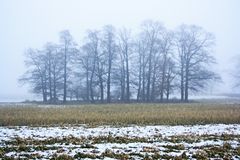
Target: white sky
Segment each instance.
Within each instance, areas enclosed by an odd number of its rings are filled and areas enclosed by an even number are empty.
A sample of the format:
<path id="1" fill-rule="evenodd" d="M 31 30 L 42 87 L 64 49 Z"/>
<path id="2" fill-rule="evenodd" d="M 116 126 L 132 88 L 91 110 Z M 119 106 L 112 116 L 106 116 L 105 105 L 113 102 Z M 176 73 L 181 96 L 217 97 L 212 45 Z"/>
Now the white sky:
<path id="1" fill-rule="evenodd" d="M 87 29 L 98 29 L 104 25 L 111 24 L 117 27 L 124 27 L 135 29 L 139 28 L 140 23 L 147 19 L 157 20 L 163 22 L 167 28 L 172 29 L 183 23 L 188 24 L 193 24 L 201 26 L 206 30 L 215 34 L 216 38 L 216 44 L 214 56 L 216 57 L 218 64 L 216 68 L 221 74 L 225 83 L 218 87 L 217 92 L 231 92 L 232 90 L 229 76 L 235 56 L 240 55 L 240 0 L 84 0 L 0 0 L 0 73 L 1 77 L 0 84 L 0 102 L 11 99 L 23 100 L 31 97 L 26 87 L 20 87 L 17 80 L 25 71 L 24 64 L 24 52 L 28 47 L 36 48 L 40 48 L 48 41 L 58 42 L 58 34 L 60 30 L 69 29 L 75 39 L 78 43 L 82 43 L 82 40 Z"/>

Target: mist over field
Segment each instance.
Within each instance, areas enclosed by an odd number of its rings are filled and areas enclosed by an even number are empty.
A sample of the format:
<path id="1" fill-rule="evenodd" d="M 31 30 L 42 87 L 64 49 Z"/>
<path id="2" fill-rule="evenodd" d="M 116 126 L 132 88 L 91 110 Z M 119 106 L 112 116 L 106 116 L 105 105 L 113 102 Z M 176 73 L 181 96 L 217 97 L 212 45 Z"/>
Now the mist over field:
<path id="1" fill-rule="evenodd" d="M 161 23 L 168 31 L 176 31 L 182 24 L 202 27 L 205 31 L 211 33 L 215 38 L 214 43 L 209 54 L 215 58 L 216 63 L 211 66 L 211 70 L 221 77 L 221 82 L 213 82 L 204 89 L 196 93 L 189 93 L 191 98 L 194 95 L 207 97 L 206 95 L 214 96 L 224 93 L 239 93 L 236 84 L 237 81 L 234 75 L 238 72 L 236 67 L 239 61 L 240 23 L 238 19 L 240 2 L 236 0 L 225 0 L 221 1 L 215 0 L 209 1 L 205 0 L 201 1 L 193 1 L 189 0 L 177 1 L 172 0 L 168 1 L 161 0 L 161 1 L 152 0 L 148 1 L 109 1 L 111 0 L 96 1 L 92 0 L 88 1 L 60 1 L 56 0 L 50 1 L 35 1 L 25 0 L 21 1 L 9 0 L 4 0 L 0 2 L 0 17 L 1 21 L 0 40 L 0 75 L 2 75 L 0 83 L 0 101 L 20 101 L 37 99 L 42 100 L 41 94 L 37 96 L 31 92 L 32 90 L 31 84 L 22 85 L 19 81 L 20 77 L 29 69 L 25 66 L 26 56 L 25 54 L 29 48 L 41 50 L 47 42 L 59 44 L 59 33 L 64 30 L 68 30 L 77 46 L 75 48 L 80 49 L 88 41 L 86 38 L 89 30 L 101 30 L 106 25 L 111 25 L 116 28 L 116 33 L 124 27 L 128 30 L 131 30 L 131 36 L 134 40 L 138 38 L 138 34 L 142 32 L 142 23 L 147 20 Z M 176 97 L 180 98 L 180 90 L 176 89 L 170 97 Z M 134 89 L 130 85 L 130 91 L 134 97 Z M 107 96 L 105 92 L 106 87 L 104 83 L 104 96 Z M 130 69 L 130 77 L 134 71 Z"/>

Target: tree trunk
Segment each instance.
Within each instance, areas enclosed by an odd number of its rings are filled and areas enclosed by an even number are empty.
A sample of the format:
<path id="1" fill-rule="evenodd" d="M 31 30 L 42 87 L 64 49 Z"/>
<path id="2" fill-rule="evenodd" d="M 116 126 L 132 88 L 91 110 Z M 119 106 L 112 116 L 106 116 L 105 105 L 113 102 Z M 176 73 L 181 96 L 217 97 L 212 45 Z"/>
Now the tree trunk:
<path id="1" fill-rule="evenodd" d="M 168 101 L 169 100 L 170 88 L 170 82 L 168 80 L 167 82 L 166 95 L 166 100 Z"/>
<path id="2" fill-rule="evenodd" d="M 111 85 L 111 74 L 112 60 L 112 55 L 110 54 L 112 54 L 110 50 L 109 50 L 108 65 L 108 70 L 107 85 L 107 102 L 110 103 L 111 101 L 110 89 Z"/>
<path id="3" fill-rule="evenodd" d="M 89 101 L 89 89 L 90 91 L 89 82 L 89 70 L 88 72 L 89 68 L 88 61 L 87 59 L 87 64 L 86 69 L 87 67 L 86 72 L 86 99 L 88 103 Z"/>
<path id="4" fill-rule="evenodd" d="M 52 71 L 51 66 L 51 55 L 49 55 L 48 60 L 48 64 L 49 62 L 48 67 L 48 72 L 49 76 L 48 74 L 49 78 L 49 91 L 50 101 L 51 103 L 53 98 L 52 95 L 52 77 L 51 76 L 52 72 L 51 69 Z"/>
<path id="5" fill-rule="evenodd" d="M 139 71 L 138 84 L 137 99 L 138 102 L 140 100 L 141 92 L 141 87 L 142 83 L 141 85 L 142 77 L 142 57 L 143 56 L 139 55 Z"/>
<path id="6" fill-rule="evenodd" d="M 99 61 L 98 64 L 98 74 L 100 89 L 100 93 L 101 103 L 105 102 L 104 101 L 104 90 L 103 79 L 102 75 L 103 77 L 103 66 Z"/>
<path id="7" fill-rule="evenodd" d="M 45 92 L 44 85 L 43 78 L 41 78 L 42 92 L 43 103 L 44 102 L 46 102 L 47 101 Z"/>
<path id="8" fill-rule="evenodd" d="M 165 82 L 165 78 L 166 70 L 165 72 L 166 68 L 166 56 L 164 53 L 164 60 L 162 74 L 161 86 L 160 91 L 160 97 L 161 101 L 163 101 L 164 89 Z"/>
<path id="9" fill-rule="evenodd" d="M 107 84 L 107 101 L 109 104 L 111 100 L 110 95 L 110 80 L 111 76 L 110 69 L 111 71 L 110 66 L 108 70 Z"/>
<path id="10" fill-rule="evenodd" d="M 188 102 L 188 95 L 189 81 L 189 64 L 187 61 L 186 67 L 186 71 L 185 84 L 185 101 Z"/>
<path id="11" fill-rule="evenodd" d="M 53 74 L 53 103 L 56 103 L 57 96 L 56 91 L 56 74 L 55 67 L 54 65 Z"/>
<path id="12" fill-rule="evenodd" d="M 155 99 L 155 87 L 156 73 L 156 66 L 154 63 L 153 75 L 152 82 L 152 86 L 151 97 L 151 101 L 154 101 Z"/>
<path id="13" fill-rule="evenodd" d="M 129 72 L 129 68 L 128 53 L 128 49 L 126 46 L 126 52 L 125 50 L 126 56 L 126 73 L 127 79 L 126 82 L 127 84 L 126 93 L 127 91 L 126 96 L 126 101 L 129 102 L 130 100 L 130 87 Z"/>
<path id="14" fill-rule="evenodd" d="M 67 91 L 67 50 L 66 45 L 65 43 L 64 56 L 64 92 L 63 99 L 63 103 L 66 103 Z"/>
<path id="15" fill-rule="evenodd" d="M 94 55 L 93 67 L 90 78 L 90 93 L 91 101 L 94 102 L 93 88 L 93 77 L 95 72 L 96 62 L 96 56 L 95 56 Z M 96 55 L 96 52 L 95 54 Z"/>
<path id="16" fill-rule="evenodd" d="M 90 94 L 91 102 L 94 102 L 93 87 L 92 88 L 93 78 L 93 73 L 91 73 L 90 82 L 90 86 L 89 84 L 90 88 L 89 86 L 90 90 Z"/>
<path id="17" fill-rule="evenodd" d="M 101 99 L 102 104 L 104 101 L 104 89 L 102 77 L 100 79 L 100 85 Z"/>
<path id="18" fill-rule="evenodd" d="M 146 79 L 145 74 L 146 74 L 145 71 L 146 67 L 145 69 L 145 58 L 143 55 L 143 72 L 142 76 L 143 74 L 142 88 L 142 100 L 145 101 L 146 99 L 145 86 L 145 77 Z"/>
<path id="19" fill-rule="evenodd" d="M 181 74 L 180 72 L 181 80 L 181 84 L 180 88 L 181 92 L 181 101 L 184 101 L 184 65 L 182 61 L 181 64 L 182 62 L 181 67 Z"/>
<path id="20" fill-rule="evenodd" d="M 150 99 L 150 91 L 151 77 L 152 63 L 152 54 L 150 51 L 149 60 L 149 66 L 148 70 L 147 85 L 147 100 L 149 103 Z"/>
<path id="21" fill-rule="evenodd" d="M 124 59 L 121 55 L 121 61 L 122 65 L 121 70 L 121 83 L 120 81 L 121 85 L 121 101 L 124 101 L 125 99 L 125 68 Z"/>
<path id="22" fill-rule="evenodd" d="M 170 68 L 167 75 L 167 78 L 166 83 L 167 81 L 166 90 L 166 96 L 167 102 L 169 100 L 170 90 L 170 76 L 171 78 L 170 73 Z"/>

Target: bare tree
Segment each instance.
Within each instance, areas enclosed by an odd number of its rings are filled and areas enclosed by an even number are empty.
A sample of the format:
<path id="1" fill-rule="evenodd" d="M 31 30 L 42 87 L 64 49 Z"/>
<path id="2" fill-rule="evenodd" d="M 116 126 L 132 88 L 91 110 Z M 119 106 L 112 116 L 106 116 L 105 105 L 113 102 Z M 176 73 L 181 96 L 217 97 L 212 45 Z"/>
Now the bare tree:
<path id="1" fill-rule="evenodd" d="M 166 88 L 170 89 L 168 88 L 170 87 L 166 87 L 167 83 L 167 79 L 169 84 L 170 80 L 168 76 L 170 76 L 169 73 L 172 69 L 171 67 L 173 66 L 171 59 L 172 59 L 173 55 L 173 50 L 174 46 L 173 41 L 174 36 L 172 32 L 165 30 L 166 31 L 162 32 L 160 41 L 161 59 L 162 65 L 161 63 L 160 71 L 159 71 L 161 75 L 160 86 L 160 100 L 163 100 L 164 93 Z M 168 94 L 170 93 L 168 92 L 167 92 Z"/>
<path id="2" fill-rule="evenodd" d="M 71 54 L 73 53 L 73 49 L 72 51 L 74 44 L 73 39 L 69 31 L 67 30 L 65 30 L 60 32 L 60 39 L 61 45 L 63 56 L 63 62 L 64 68 L 63 66 L 64 71 L 63 76 L 64 81 L 63 82 L 63 103 L 67 102 L 66 101 L 67 95 L 67 79 L 69 75 L 69 67 L 68 67 L 70 60 Z"/>
<path id="3" fill-rule="evenodd" d="M 78 78 L 85 79 L 85 84 L 83 86 L 85 87 L 81 87 L 84 96 L 82 98 L 88 102 L 90 101 L 90 87 L 89 83 L 90 83 L 89 77 L 90 77 L 89 75 L 91 71 L 90 65 L 91 57 L 90 53 L 88 52 L 89 48 L 87 44 L 84 44 L 81 48 L 79 54 L 76 55 L 76 62 L 78 65 L 79 70 L 75 71 L 78 73 L 76 74 Z M 81 86 L 81 84 L 76 85 L 79 86 Z"/>
<path id="4" fill-rule="evenodd" d="M 165 90 L 166 94 L 166 100 L 169 100 L 170 92 L 171 94 L 174 90 L 176 86 L 177 85 L 173 83 L 174 80 L 176 76 L 176 69 L 175 62 L 170 58 L 169 57 L 166 61 L 166 83 L 165 88 L 166 92 Z"/>
<path id="5" fill-rule="evenodd" d="M 180 71 L 179 71 L 181 82 L 180 86 L 181 94 L 181 100 L 188 101 L 189 90 L 196 92 L 205 87 L 205 86 L 211 79 L 215 79 L 220 78 L 216 74 L 208 69 L 209 65 L 214 64 L 215 60 L 213 56 L 211 56 L 211 50 L 214 44 L 215 40 L 212 34 L 205 31 L 201 28 L 196 26 L 191 26 L 183 25 L 178 28 L 176 41 L 178 52 L 178 58 Z"/>
<path id="6" fill-rule="evenodd" d="M 96 75 L 98 78 L 98 82 L 100 90 L 100 97 L 102 104 L 104 101 L 104 86 L 105 80 L 106 70 L 105 72 L 106 68 L 105 70 L 106 66 L 106 63 L 104 58 L 104 54 L 100 51 L 99 51 L 96 58 L 97 58 L 97 64 L 96 64 L 97 66 Z"/>
<path id="7" fill-rule="evenodd" d="M 115 28 L 112 26 L 108 25 L 103 28 L 103 34 L 102 43 L 103 51 L 106 57 L 107 63 L 107 102 L 110 103 L 111 101 L 111 79 L 112 67 L 115 54 L 116 50 L 115 33 Z"/>
<path id="8" fill-rule="evenodd" d="M 31 84 L 33 93 L 39 94 L 43 94 L 42 95 L 43 102 L 47 102 L 47 68 L 45 58 L 41 51 L 30 49 L 28 49 L 25 55 L 26 55 L 27 59 L 25 60 L 25 64 L 28 69 L 24 74 L 19 80 L 20 82 L 24 84 L 29 83 Z"/>
<path id="9" fill-rule="evenodd" d="M 93 43 L 89 42 L 83 46 L 83 49 L 86 53 L 87 54 L 83 57 L 82 62 L 86 70 L 86 83 L 87 97 L 88 100 L 90 96 L 92 102 L 94 102 L 94 98 L 93 83 L 94 76 L 95 72 L 96 60 L 96 54 L 94 41 Z"/>
<path id="10" fill-rule="evenodd" d="M 126 100 L 126 102 L 129 102 L 130 98 L 130 76 L 129 61 L 130 55 L 132 51 L 132 49 L 133 43 L 131 39 L 131 35 L 130 31 L 125 28 L 123 28 L 119 33 L 119 41 L 118 45 L 119 47 L 119 51 L 121 62 L 121 98 L 122 100 Z M 125 92 L 126 90 L 126 94 L 125 96 Z"/>
<path id="11" fill-rule="evenodd" d="M 143 30 L 141 34 L 142 34 L 146 44 L 147 44 L 147 51 L 146 49 L 148 65 L 147 76 L 146 96 L 146 100 L 149 101 L 152 99 L 154 91 L 151 91 L 151 88 L 154 89 L 156 72 L 156 63 L 155 59 L 157 55 L 159 52 L 159 39 L 164 29 L 164 28 L 161 23 L 157 22 L 149 21 L 145 21 L 142 25 Z M 152 83 L 152 88 L 151 86 Z"/>
<path id="12" fill-rule="evenodd" d="M 138 83 L 137 96 L 137 100 L 145 101 L 146 97 L 145 86 L 146 88 L 146 77 L 147 57 L 146 53 L 147 49 L 147 44 L 146 46 L 145 40 L 143 36 L 144 35 L 140 35 L 135 45 L 137 56 L 136 54 L 137 59 L 137 63 L 135 64 L 139 64 L 135 67 L 138 68 Z"/>
<path id="13" fill-rule="evenodd" d="M 46 61 L 47 69 L 48 88 L 49 92 L 49 99 L 50 103 L 56 103 L 56 102 L 58 98 L 58 91 L 61 90 L 61 82 L 62 76 L 61 78 L 62 73 L 62 69 L 63 69 L 61 61 L 61 57 L 59 53 L 59 48 L 57 45 L 48 42 L 45 46 L 44 49 Z"/>
<path id="14" fill-rule="evenodd" d="M 61 60 L 61 56 L 59 53 L 58 49 L 59 49 L 57 45 L 48 42 L 42 50 L 35 50 L 31 49 L 27 50 L 25 64 L 28 69 L 28 71 L 24 73 L 24 75 L 18 80 L 21 82 L 25 84 L 25 83 L 29 83 L 32 85 L 32 89 L 34 93 L 38 94 L 41 92 L 43 98 L 43 102 L 54 103 L 56 103 L 59 98 L 60 94 L 59 92 L 62 90 L 62 69 L 63 69 Z"/>

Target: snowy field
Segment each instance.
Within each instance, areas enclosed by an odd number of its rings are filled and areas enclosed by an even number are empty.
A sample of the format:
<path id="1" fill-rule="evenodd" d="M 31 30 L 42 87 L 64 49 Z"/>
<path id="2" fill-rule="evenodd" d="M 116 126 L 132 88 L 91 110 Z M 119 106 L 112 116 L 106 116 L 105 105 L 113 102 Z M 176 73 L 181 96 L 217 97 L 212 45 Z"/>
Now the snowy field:
<path id="1" fill-rule="evenodd" d="M 176 126 L 135 126 L 121 127 L 103 126 L 91 128 L 84 125 L 78 126 L 48 127 L 0 127 L 0 158 L 14 158 L 41 159 L 82 159 L 80 158 L 89 159 L 202 159 L 206 158 L 219 159 L 240 159 L 240 125 L 238 124 L 227 125 L 221 124 L 217 124 L 213 125 Z"/>

